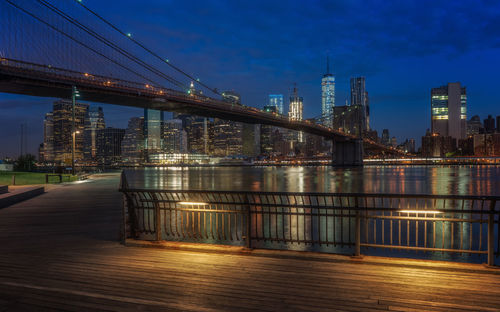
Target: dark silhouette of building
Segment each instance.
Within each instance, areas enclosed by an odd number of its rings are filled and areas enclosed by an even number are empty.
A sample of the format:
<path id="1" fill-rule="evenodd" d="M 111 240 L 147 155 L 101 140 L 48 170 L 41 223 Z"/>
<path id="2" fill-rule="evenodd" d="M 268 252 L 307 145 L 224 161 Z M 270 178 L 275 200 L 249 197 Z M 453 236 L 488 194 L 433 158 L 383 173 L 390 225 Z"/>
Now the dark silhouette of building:
<path id="1" fill-rule="evenodd" d="M 97 151 L 96 156 L 98 160 L 99 164 L 108 166 L 117 164 L 121 163 L 121 149 L 122 143 L 125 133 L 126 129 L 121 129 L 109 127 L 104 129 L 98 129 L 96 134 L 97 140 Z"/>
<path id="2" fill-rule="evenodd" d="M 370 116 L 369 107 L 369 102 L 368 93 L 366 90 L 366 81 L 365 77 L 356 77 L 350 79 L 351 101 L 350 106 L 359 106 L 365 109 L 362 110 L 361 128 L 365 131 L 370 129 L 370 121 L 369 114 Z"/>
<path id="3" fill-rule="evenodd" d="M 422 143 L 421 150 L 422 156 L 427 157 L 445 157 L 449 153 L 455 152 L 456 148 L 456 139 L 450 136 L 445 137 L 434 133 L 430 133 L 429 130 L 423 138 L 422 136 Z"/>
<path id="4" fill-rule="evenodd" d="M 493 115 L 488 115 L 488 118 L 486 119 L 484 119 L 484 127 L 485 133 L 494 133 L 495 131 L 495 119 L 491 116 Z"/>
<path id="5" fill-rule="evenodd" d="M 351 134 L 358 136 L 366 130 L 365 126 L 366 122 L 364 121 L 365 117 L 364 110 L 365 112 L 365 107 L 359 105 L 351 106 L 337 106 L 333 108 L 333 129 L 342 131 L 346 133 Z"/>
<path id="6" fill-rule="evenodd" d="M 479 116 L 478 115 L 474 115 L 471 119 L 467 121 L 467 136 L 474 136 L 472 135 L 483 133 L 484 130 L 483 125 Z"/>
<path id="7" fill-rule="evenodd" d="M 381 138 L 381 143 L 385 145 L 390 145 L 390 139 L 389 130 L 387 129 L 383 129 L 382 135 Z"/>

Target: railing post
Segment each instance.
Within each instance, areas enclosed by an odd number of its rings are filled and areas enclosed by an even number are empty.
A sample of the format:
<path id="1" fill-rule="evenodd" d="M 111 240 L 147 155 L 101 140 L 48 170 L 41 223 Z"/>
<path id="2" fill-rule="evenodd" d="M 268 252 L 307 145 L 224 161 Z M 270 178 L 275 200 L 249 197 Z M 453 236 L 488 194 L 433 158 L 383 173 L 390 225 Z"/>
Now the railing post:
<path id="1" fill-rule="evenodd" d="M 12 175 L 12 178 L 11 185 L 15 185 L 16 181 L 16 179 L 15 175 Z"/>
<path id="2" fill-rule="evenodd" d="M 246 239 L 245 237 L 246 243 L 246 248 L 251 249 L 251 210 L 250 208 L 248 196 L 250 196 L 247 194 L 249 193 L 245 194 L 245 204 L 246 204 L 247 215 L 246 220 L 247 218 L 246 227 Z"/>
<path id="3" fill-rule="evenodd" d="M 488 217 L 488 258 L 487 262 L 488 266 L 494 266 L 494 239 L 495 241 L 494 234 L 495 212 L 496 200 L 492 199 L 490 203 L 490 209 Z"/>
<path id="4" fill-rule="evenodd" d="M 155 240 L 157 241 L 161 241 L 161 222 L 160 205 L 157 198 L 156 193 L 152 193 L 152 197 L 154 201 L 155 215 L 154 213 L 155 219 Z"/>
<path id="5" fill-rule="evenodd" d="M 361 233 L 361 224 L 359 207 L 358 198 L 356 195 L 355 200 L 355 210 L 356 208 L 355 215 L 355 249 L 354 256 L 357 257 L 361 257 L 360 247 Z"/>

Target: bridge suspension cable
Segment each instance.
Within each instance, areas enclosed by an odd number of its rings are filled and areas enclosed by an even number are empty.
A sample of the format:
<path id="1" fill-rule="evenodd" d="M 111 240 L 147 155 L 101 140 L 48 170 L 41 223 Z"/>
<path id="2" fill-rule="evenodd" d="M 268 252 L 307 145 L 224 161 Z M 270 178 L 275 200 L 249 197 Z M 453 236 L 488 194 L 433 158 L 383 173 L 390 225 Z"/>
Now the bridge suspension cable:
<path id="1" fill-rule="evenodd" d="M 166 64 L 178 72 L 182 74 L 192 80 L 193 82 L 202 86 L 214 93 L 214 94 L 221 95 L 217 88 L 212 88 L 207 85 L 203 83 L 198 79 L 187 73 L 178 67 L 174 65 L 166 58 L 161 57 L 160 55 L 150 49 L 140 42 L 136 40 L 131 36 L 123 31 L 112 23 L 107 20 L 96 12 L 88 7 L 79 0 L 73 0 L 76 2 L 89 12 L 106 24 L 126 38 L 131 41 L 162 62 Z"/>
<path id="2" fill-rule="evenodd" d="M 185 85 L 171 77 L 158 70 L 151 65 L 145 62 L 134 55 L 123 49 L 111 41 L 107 39 L 93 30 L 79 22 L 78 20 L 70 16 L 45 0 L 36 0 L 41 4 L 46 7 L 53 12 L 57 14 L 69 22 L 106 45 L 107 46 L 121 54 L 151 72 L 170 82 L 185 91 L 189 90 L 189 87 Z"/>
<path id="3" fill-rule="evenodd" d="M 53 25 L 31 12 L 22 7 L 21 7 L 14 3 L 10 0 L 3 0 L 8 3 L 17 9 L 33 18 L 43 24 L 73 41 L 102 57 L 109 61 L 130 72 L 146 80 L 153 84 L 159 85 L 158 83 L 126 66 L 100 52 L 74 37 Z"/>

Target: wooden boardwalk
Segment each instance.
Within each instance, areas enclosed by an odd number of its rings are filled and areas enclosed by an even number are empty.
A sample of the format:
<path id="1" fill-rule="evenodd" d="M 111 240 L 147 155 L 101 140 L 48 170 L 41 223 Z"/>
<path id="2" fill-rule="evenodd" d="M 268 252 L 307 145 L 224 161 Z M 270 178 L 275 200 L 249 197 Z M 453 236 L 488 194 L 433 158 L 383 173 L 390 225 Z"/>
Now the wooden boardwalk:
<path id="1" fill-rule="evenodd" d="M 368 257 L 362 260 L 353 260 L 347 257 L 290 252 L 256 251 L 246 254 L 131 247 L 125 247 L 119 243 L 121 196 L 117 191 L 118 175 L 92 179 L 80 184 L 54 186 L 48 193 L 16 205 L 0 210 L 0 311 L 229 311 L 378 311 L 382 310 L 405 311 L 500 311 L 500 270 L 486 268 L 480 265 L 391 259 Z"/>

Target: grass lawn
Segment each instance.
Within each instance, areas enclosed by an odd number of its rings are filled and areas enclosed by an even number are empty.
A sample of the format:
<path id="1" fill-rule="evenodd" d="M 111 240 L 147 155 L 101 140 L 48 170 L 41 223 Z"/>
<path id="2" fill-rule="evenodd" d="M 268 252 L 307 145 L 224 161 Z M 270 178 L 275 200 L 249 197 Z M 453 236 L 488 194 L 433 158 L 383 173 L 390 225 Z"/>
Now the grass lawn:
<path id="1" fill-rule="evenodd" d="M 27 172 L 10 172 L 0 171 L 0 185 L 12 185 L 12 175 L 16 175 L 15 184 L 18 185 L 43 184 L 45 184 L 45 173 Z M 76 176 L 72 176 L 69 174 L 63 174 L 63 182 L 74 181 L 78 180 Z M 59 177 L 55 176 L 51 176 L 49 179 L 49 183 L 59 183 Z"/>

